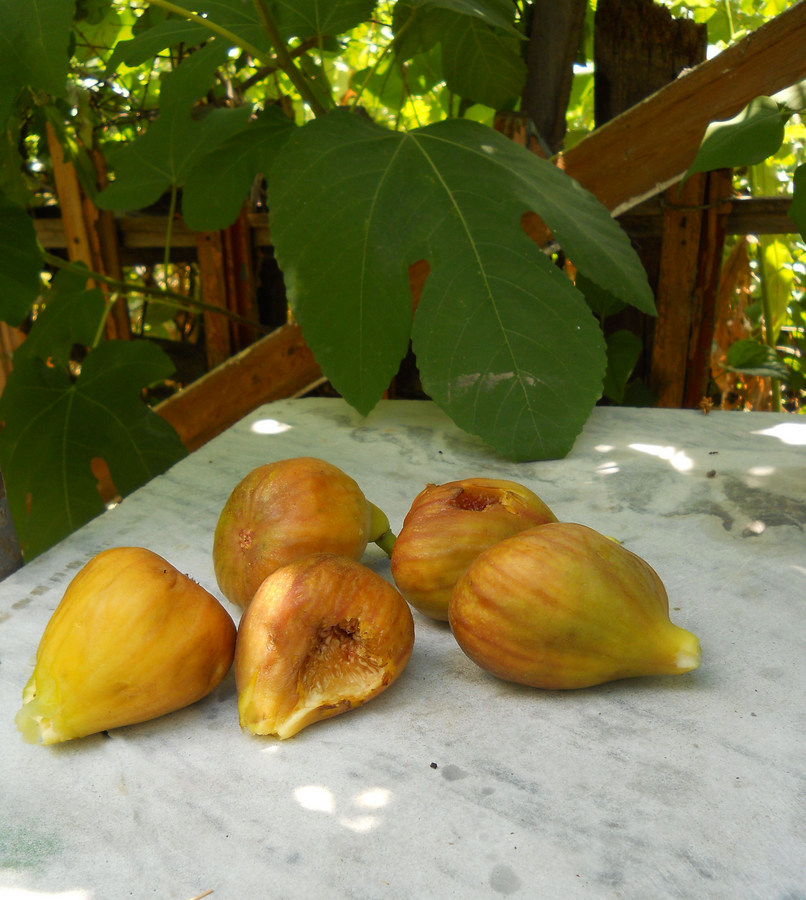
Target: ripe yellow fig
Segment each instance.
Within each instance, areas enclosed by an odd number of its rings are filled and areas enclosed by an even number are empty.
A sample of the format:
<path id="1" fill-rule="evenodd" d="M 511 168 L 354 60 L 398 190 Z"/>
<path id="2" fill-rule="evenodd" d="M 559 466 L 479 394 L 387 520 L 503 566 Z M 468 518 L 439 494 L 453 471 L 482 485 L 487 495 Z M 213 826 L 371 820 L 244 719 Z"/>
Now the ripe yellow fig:
<path id="1" fill-rule="evenodd" d="M 52 744 L 155 718 L 194 703 L 214 689 L 231 669 L 237 629 L 230 615 L 214 596 L 152 551 L 143 548 L 122 547 L 105 550 L 89 561 L 74 577 L 46 627 L 38 647 L 34 671 L 23 693 L 23 705 L 14 720 L 25 738 L 33 743 Z"/>
<path id="2" fill-rule="evenodd" d="M 414 646 L 414 627 L 411 611 L 400 593 L 383 578 L 359 562 L 329 554 L 313 554 L 275 570 L 259 587 L 239 624 L 234 666 L 241 726 L 254 734 L 288 738 L 315 722 L 343 713 L 372 699 L 391 685 L 405 668 Z"/>
<path id="3" fill-rule="evenodd" d="M 391 568 L 395 583 L 412 606 L 431 618 L 447 621 L 451 590 L 460 576 L 482 550 L 525 529 L 556 520 L 556 516 L 538 496 L 524 486 L 512 481 L 483 478 L 469 478 L 440 485 L 429 484 L 414 500 L 392 549 Z"/>
<path id="4" fill-rule="evenodd" d="M 379 542 L 390 526 L 382 512 L 367 500 L 356 482 L 339 468 L 321 459 L 303 457 L 277 461 L 255 468 L 236 485 L 221 512 L 215 531 L 213 547 L 214 570 L 219 587 L 228 600 L 245 609 L 261 582 L 274 570 L 298 558 L 317 552 L 327 552 L 359 560 L 370 540 Z"/>
<path id="5" fill-rule="evenodd" d="M 644 560 L 593 529 L 578 524 L 554 523 L 532 528 L 497 544 L 480 554 L 456 584 L 449 606 L 450 625 L 457 642 L 469 658 L 498 677 L 536 687 L 554 689 L 582 688 L 626 677 L 683 673 L 698 668 L 701 648 L 696 636 L 670 622 L 667 593 L 658 575 Z"/>

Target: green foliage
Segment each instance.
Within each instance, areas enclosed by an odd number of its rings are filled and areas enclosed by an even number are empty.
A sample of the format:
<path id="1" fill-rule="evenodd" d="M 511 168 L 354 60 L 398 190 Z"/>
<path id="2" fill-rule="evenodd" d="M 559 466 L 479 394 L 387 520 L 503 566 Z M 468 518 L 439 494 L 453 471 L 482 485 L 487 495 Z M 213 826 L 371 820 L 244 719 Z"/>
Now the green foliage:
<path id="1" fill-rule="evenodd" d="M 38 286 L 43 259 L 26 209 L 52 201 L 46 121 L 93 193 L 90 150 L 103 149 L 113 180 L 96 198 L 107 209 L 137 211 L 170 195 L 190 229 L 215 230 L 234 221 L 255 178 L 266 179 L 271 232 L 294 312 L 327 377 L 360 412 L 378 402 L 411 342 L 426 391 L 457 423 L 516 460 L 561 456 L 568 451 L 599 396 L 623 401 L 640 347 L 621 331 L 604 341 L 600 324 L 626 303 L 652 315 L 652 297 L 639 259 L 607 210 L 563 172 L 489 129 L 495 109 L 516 109 L 526 76 L 523 4 L 503 0 L 199 0 L 187 7 L 179 0 L 28 0 L 0 2 L 0 192 L 0 318 L 16 326 L 27 318 L 34 324 L 0 402 L 0 459 L 28 557 L 101 509 L 90 461 L 105 458 L 122 494 L 171 463 L 182 452 L 176 435 L 141 402 L 142 389 L 168 372 L 169 362 L 150 344 L 101 341 L 108 304 L 82 273 L 60 274 L 50 288 Z M 746 114 L 739 143 L 767 150 L 789 113 L 764 101 Z M 689 12 L 732 36 L 756 21 L 758 2 L 729 0 L 720 19 L 702 3 L 688 3 Z M 593 83 L 588 69 L 577 76 L 569 118 L 578 136 L 589 124 Z M 551 230 L 553 247 L 538 248 L 521 225 L 527 212 L 539 215 Z M 409 283 L 410 266 L 425 260 L 430 271 L 414 314 Z M 578 274 L 574 284 L 557 263 L 557 246 Z M 42 520 L 47 505 L 55 503 L 52 523 Z"/>
<path id="2" fill-rule="evenodd" d="M 171 374 L 173 366 L 161 351 L 147 343 L 106 341 L 89 350 L 76 376 L 70 358 L 75 345 L 89 346 L 96 338 L 105 313 L 105 302 L 99 290 L 84 291 L 85 276 L 62 273 L 21 349 L 14 356 L 14 366 L 0 400 L 0 419 L 4 424 L 0 446 L 0 464 L 6 485 L 9 504 L 25 559 L 32 558 L 104 509 L 92 468 L 94 459 L 104 459 L 117 489 L 125 495 L 181 458 L 186 451 L 172 428 L 142 403 L 141 389 Z"/>

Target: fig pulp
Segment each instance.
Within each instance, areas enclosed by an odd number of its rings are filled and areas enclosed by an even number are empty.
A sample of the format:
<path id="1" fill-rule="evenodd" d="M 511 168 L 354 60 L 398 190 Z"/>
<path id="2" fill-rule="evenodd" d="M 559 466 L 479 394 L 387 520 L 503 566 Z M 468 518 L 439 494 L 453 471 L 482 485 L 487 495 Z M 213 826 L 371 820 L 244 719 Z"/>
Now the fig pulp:
<path id="1" fill-rule="evenodd" d="M 329 554 L 313 554 L 275 570 L 259 587 L 239 624 L 234 666 L 241 726 L 252 733 L 288 738 L 315 722 L 343 713 L 372 699 L 391 685 L 405 668 L 414 645 L 414 627 L 411 611 L 400 593 L 383 578 L 359 562 Z"/>
<path id="2" fill-rule="evenodd" d="M 393 546 L 391 558 L 391 569 L 396 584 L 411 605 L 430 618 L 447 621 L 451 590 L 459 577 L 482 550 L 525 529 L 556 520 L 556 516 L 538 496 L 522 485 L 511 481 L 482 478 L 471 478 L 438 485 L 429 484 L 414 500 Z"/>
<path id="3" fill-rule="evenodd" d="M 661 579 L 646 561 L 590 528 L 579 524 L 553 523 L 530 529 L 496 544 L 479 555 L 455 586 L 449 606 L 449 621 L 457 642 L 470 659 L 500 678 L 541 688 L 560 689 L 585 687 L 634 676 L 686 673 L 700 665 L 700 646 L 696 636 L 670 622 L 667 593 Z"/>
<path id="4" fill-rule="evenodd" d="M 142 722 L 189 705 L 213 691 L 230 669 L 234 654 L 236 628 L 232 618 L 215 597 L 155 553 L 143 548 L 123 547 L 105 550 L 87 563 L 72 580 L 47 625 L 37 651 L 35 669 L 23 693 L 23 705 L 15 720 L 26 739 L 51 744 L 130 724 Z"/>
<path id="5" fill-rule="evenodd" d="M 213 552 L 214 569 L 218 584 L 225 598 L 245 609 L 261 582 L 274 570 L 298 558 L 317 552 L 327 552 L 359 560 L 369 542 L 379 540 L 390 525 L 383 513 L 367 500 L 356 482 L 339 468 L 323 460 L 304 457 L 278 461 L 261 466 L 248 473 L 235 487 L 221 512 L 214 535 Z"/>

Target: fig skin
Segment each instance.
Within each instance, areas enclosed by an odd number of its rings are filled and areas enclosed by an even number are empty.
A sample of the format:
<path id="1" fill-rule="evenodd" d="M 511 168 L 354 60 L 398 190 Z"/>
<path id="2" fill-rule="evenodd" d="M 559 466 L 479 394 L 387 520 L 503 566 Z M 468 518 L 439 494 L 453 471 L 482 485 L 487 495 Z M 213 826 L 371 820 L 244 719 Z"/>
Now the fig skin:
<path id="1" fill-rule="evenodd" d="M 659 576 L 645 560 L 587 526 L 568 523 L 554 523 L 530 529 L 503 541 L 480 554 L 456 585 L 449 606 L 450 626 L 460 647 L 473 662 L 500 678 L 540 688 L 557 689 L 581 688 L 634 676 L 680 674 L 698 668 L 701 647 L 696 636 L 670 622 L 667 592 Z"/>
<path id="2" fill-rule="evenodd" d="M 276 569 L 298 558 L 317 552 L 328 552 L 357 560 L 361 558 L 369 541 L 377 539 L 388 523 L 382 513 L 367 500 L 356 481 L 335 466 L 321 459 L 302 457 L 277 461 L 255 468 L 236 485 L 221 512 L 214 534 L 213 551 L 214 570 L 219 588 L 228 600 L 245 610 L 262 581 Z"/>
<path id="3" fill-rule="evenodd" d="M 149 720 L 192 704 L 212 691 L 230 670 L 234 656 L 236 625 L 227 611 L 213 595 L 154 552 L 137 546 L 106 549 L 91 559 L 71 581 L 45 629 L 37 651 L 35 669 L 23 693 L 23 706 L 14 720 L 27 740 L 48 745 L 123 726 Z"/>
<path id="4" fill-rule="evenodd" d="M 558 520 L 550 508 L 533 492 L 519 483 L 499 479 L 469 478 L 439 485 L 429 484 L 414 500 L 393 545 L 391 560 L 391 570 L 396 584 L 411 605 L 425 615 L 436 620 L 447 621 L 450 595 L 457 580 L 482 550 L 525 529 Z"/>
<path id="5" fill-rule="evenodd" d="M 330 554 L 314 554 L 277 569 L 263 581 L 239 623 L 234 665 L 240 725 L 253 734 L 289 738 L 313 723 L 337 715 L 364 704 L 388 688 L 404 670 L 414 646 L 414 625 L 411 612 L 403 597 L 389 582 L 359 562 Z"/>

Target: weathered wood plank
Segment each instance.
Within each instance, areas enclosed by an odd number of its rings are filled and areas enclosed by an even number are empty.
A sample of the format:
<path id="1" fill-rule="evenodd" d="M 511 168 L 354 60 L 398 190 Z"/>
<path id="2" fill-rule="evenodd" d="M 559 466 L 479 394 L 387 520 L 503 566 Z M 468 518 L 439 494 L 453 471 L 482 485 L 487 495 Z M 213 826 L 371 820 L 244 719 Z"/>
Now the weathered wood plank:
<path id="1" fill-rule="evenodd" d="M 263 403 L 300 393 L 321 378 L 321 371 L 296 324 L 287 324 L 259 340 L 155 407 L 155 411 L 172 424 L 189 450 L 196 449 Z"/>
<path id="2" fill-rule="evenodd" d="M 560 157 L 560 165 L 611 210 L 622 211 L 663 190 L 680 178 L 692 161 L 709 121 L 733 117 L 755 96 L 775 93 L 806 77 L 806 2 L 799 2 L 713 58 L 680 75 L 676 80 L 596 130 Z"/>

